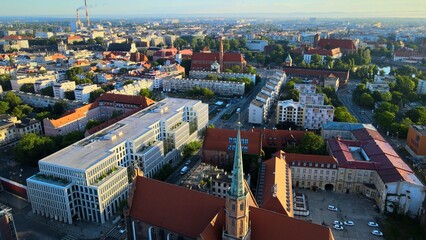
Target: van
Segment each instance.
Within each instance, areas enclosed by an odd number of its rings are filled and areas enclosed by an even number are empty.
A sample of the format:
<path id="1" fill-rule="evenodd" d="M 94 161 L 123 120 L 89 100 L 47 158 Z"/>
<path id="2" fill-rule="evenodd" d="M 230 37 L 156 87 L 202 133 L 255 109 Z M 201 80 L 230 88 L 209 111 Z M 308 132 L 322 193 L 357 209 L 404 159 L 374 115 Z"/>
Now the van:
<path id="1" fill-rule="evenodd" d="M 188 167 L 186 166 L 185 166 L 181 169 L 180 174 L 183 175 L 188 171 Z"/>

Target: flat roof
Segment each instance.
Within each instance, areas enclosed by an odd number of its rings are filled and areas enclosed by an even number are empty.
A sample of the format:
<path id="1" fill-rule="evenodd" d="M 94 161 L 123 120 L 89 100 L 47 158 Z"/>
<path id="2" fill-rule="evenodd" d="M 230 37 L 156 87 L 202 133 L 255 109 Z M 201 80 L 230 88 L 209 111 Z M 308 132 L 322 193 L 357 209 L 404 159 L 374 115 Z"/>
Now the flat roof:
<path id="1" fill-rule="evenodd" d="M 69 146 L 40 160 L 40 163 L 51 164 L 84 171 L 111 154 L 110 149 L 127 140 L 133 140 L 151 130 L 150 126 L 154 124 L 160 120 L 164 121 L 175 115 L 178 110 L 188 105 L 193 105 L 202 101 L 194 100 L 171 98 L 167 98 L 134 114 L 112 125 Z"/>

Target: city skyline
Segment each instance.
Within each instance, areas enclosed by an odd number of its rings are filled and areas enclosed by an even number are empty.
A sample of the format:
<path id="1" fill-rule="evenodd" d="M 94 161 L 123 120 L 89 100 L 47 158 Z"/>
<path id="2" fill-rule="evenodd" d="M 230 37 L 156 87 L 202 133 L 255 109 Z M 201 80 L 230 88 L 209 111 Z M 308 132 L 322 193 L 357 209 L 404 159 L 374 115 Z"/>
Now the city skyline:
<path id="1" fill-rule="evenodd" d="M 425 18 L 426 14 L 426 2 L 419 0 L 402 1 L 392 0 L 378 0 L 374 1 L 360 0 L 356 2 L 350 2 L 335 0 L 289 0 L 285 1 L 277 0 L 266 0 L 261 3 L 254 0 L 235 0 L 229 1 L 223 0 L 219 0 L 212 2 L 189 0 L 185 1 L 181 0 L 170 2 L 165 6 L 164 3 L 133 0 L 121 0 L 119 6 L 116 1 L 100 0 L 88 0 L 90 16 L 95 17 L 112 16 L 121 17 L 125 16 L 132 17 L 151 17 L 168 15 L 168 17 L 199 15 L 205 15 L 222 16 L 230 14 L 241 14 L 245 16 L 254 16 L 259 15 L 276 18 L 280 17 L 284 18 L 307 17 L 340 18 L 346 17 L 355 18 L 390 18 L 394 17 L 405 18 Z M 76 9 L 84 5 L 84 0 L 70 0 L 58 2 L 54 0 L 39 0 L 36 5 L 32 0 L 21 0 L 18 2 L 8 2 L 3 4 L 0 14 L 5 17 L 10 16 L 30 16 L 73 17 Z M 279 14 L 287 14 L 282 16 Z"/>

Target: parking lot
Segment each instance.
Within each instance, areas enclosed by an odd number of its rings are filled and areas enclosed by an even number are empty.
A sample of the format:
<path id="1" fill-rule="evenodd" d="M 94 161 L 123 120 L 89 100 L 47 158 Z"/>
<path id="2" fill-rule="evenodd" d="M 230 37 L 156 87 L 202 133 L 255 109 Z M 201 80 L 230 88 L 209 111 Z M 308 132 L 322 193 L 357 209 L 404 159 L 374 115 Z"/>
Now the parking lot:
<path id="1" fill-rule="evenodd" d="M 319 191 L 315 192 L 310 190 L 306 190 L 296 189 L 295 192 L 303 193 L 307 196 L 310 213 L 309 217 L 295 217 L 304 220 L 311 220 L 313 223 L 320 224 L 326 223 L 332 229 L 335 240 L 350 239 L 359 239 L 366 240 L 382 239 L 384 238 L 372 235 L 372 230 L 379 230 L 380 228 L 367 226 L 369 221 L 373 221 L 377 222 L 381 215 L 374 210 L 374 202 L 360 195 L 346 194 L 324 191 Z M 353 221 L 355 226 L 349 226 L 343 225 L 343 230 L 337 230 L 333 228 L 333 222 L 337 220 L 341 222 L 348 221 Z M 331 211 L 327 209 L 328 205 L 332 205 L 337 207 L 339 211 Z"/>

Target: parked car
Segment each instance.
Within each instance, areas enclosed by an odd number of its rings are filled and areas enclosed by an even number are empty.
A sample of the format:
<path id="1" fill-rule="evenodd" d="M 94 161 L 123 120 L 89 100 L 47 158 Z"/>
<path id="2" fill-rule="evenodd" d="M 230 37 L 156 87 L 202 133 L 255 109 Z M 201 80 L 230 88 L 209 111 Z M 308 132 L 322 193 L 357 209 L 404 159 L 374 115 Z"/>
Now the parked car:
<path id="1" fill-rule="evenodd" d="M 336 221 L 333 222 L 333 225 L 343 225 L 342 222 L 336 220 Z"/>
<path id="2" fill-rule="evenodd" d="M 379 225 L 375 222 L 370 221 L 369 223 L 368 221 L 368 226 L 373 227 L 379 227 Z"/>
<path id="3" fill-rule="evenodd" d="M 344 225 L 350 226 L 354 226 L 354 222 L 352 221 L 346 221 L 345 220 Z"/>
<path id="4" fill-rule="evenodd" d="M 120 228 L 119 233 L 124 234 L 122 233 L 126 232 L 126 229 L 121 229 Z"/>
<path id="5" fill-rule="evenodd" d="M 191 162 L 191 160 L 187 160 L 185 163 L 185 165 L 189 165 Z"/>
<path id="6" fill-rule="evenodd" d="M 328 205 L 328 208 L 327 209 L 331 211 L 338 211 L 338 208 L 332 205 Z"/>
<path id="7" fill-rule="evenodd" d="M 337 230 L 343 230 L 343 226 L 339 225 L 334 225 L 333 228 Z"/>
<path id="8" fill-rule="evenodd" d="M 379 236 L 383 236 L 383 233 L 381 231 L 377 230 L 373 230 L 372 233 L 374 235 Z"/>

